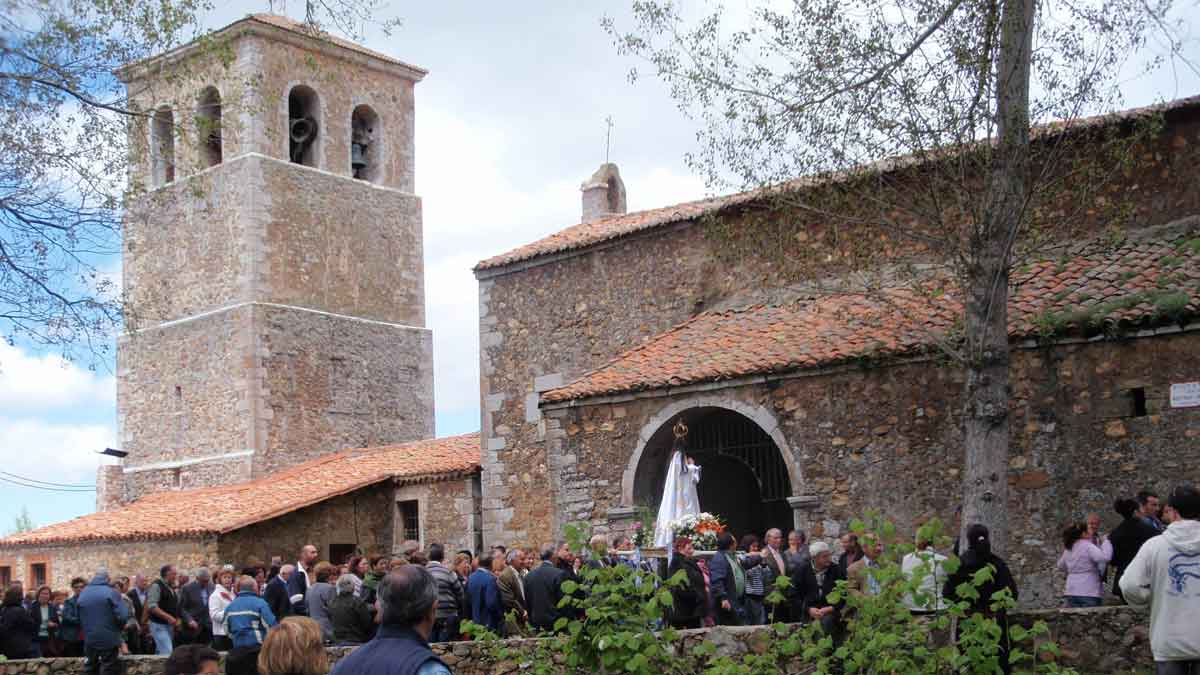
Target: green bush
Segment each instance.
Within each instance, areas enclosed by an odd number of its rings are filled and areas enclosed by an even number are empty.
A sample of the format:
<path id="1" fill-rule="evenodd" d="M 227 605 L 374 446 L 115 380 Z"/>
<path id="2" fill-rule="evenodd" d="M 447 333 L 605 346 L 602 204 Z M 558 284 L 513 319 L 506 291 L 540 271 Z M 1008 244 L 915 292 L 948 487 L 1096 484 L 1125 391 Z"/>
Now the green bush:
<path id="1" fill-rule="evenodd" d="M 703 672 L 709 675 L 743 675 L 792 672 L 830 673 L 959 674 L 982 675 L 1000 673 L 1002 627 L 993 616 L 969 614 L 970 600 L 979 597 L 978 588 L 990 579 L 993 569 L 987 567 L 957 589 L 960 600 L 931 615 L 916 617 L 904 605 L 907 595 L 922 603 L 921 582 L 932 570 L 919 568 L 911 579 L 902 574 L 900 562 L 916 546 L 895 542 L 895 527 L 873 513 L 866 519 L 850 524 L 864 541 L 876 536 L 886 543 L 879 567 L 872 570 L 880 591 L 877 595 L 851 593 L 842 581 L 832 600 L 844 602 L 845 632 L 838 645 L 815 624 L 801 626 L 776 624 L 763 628 L 764 634 L 748 653 L 735 656 L 719 655 L 715 644 L 707 641 L 682 654 L 678 632 L 662 625 L 671 604 L 670 588 L 687 582 L 682 572 L 667 580 L 624 566 L 580 569 L 581 583 L 567 582 L 561 607 L 572 612 L 572 618 L 559 619 L 556 635 L 546 635 L 530 652 L 527 644 L 518 649 L 498 641 L 496 636 L 468 623 L 468 631 L 480 640 L 489 641 L 489 655 L 497 661 L 513 661 L 536 675 L 573 672 L 630 673 L 641 675 Z M 1068 673 L 1056 664 L 1057 645 L 1045 639 L 1049 631 L 1042 621 L 1028 629 L 1013 624 L 1009 629 L 1012 673 Z M 937 520 L 923 526 L 919 539 L 936 542 L 943 551 L 948 543 Z M 567 537 L 575 551 L 584 552 L 587 531 L 581 526 L 568 526 Z M 991 597 L 992 612 L 1014 608 L 1016 602 L 1006 590 Z M 785 577 L 767 598 L 768 605 L 784 603 L 788 584 Z M 958 560 L 950 556 L 944 567 L 948 575 L 958 568 Z M 957 640 L 948 641 L 953 629 Z"/>

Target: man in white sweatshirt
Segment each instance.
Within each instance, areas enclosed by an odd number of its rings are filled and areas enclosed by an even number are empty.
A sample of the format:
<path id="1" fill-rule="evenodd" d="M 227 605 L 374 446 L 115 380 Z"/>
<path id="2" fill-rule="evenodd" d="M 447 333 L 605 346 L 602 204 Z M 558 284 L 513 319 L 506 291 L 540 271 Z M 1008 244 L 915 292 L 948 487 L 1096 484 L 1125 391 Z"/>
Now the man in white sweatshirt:
<path id="1" fill-rule="evenodd" d="M 1126 601 L 1134 607 L 1150 607 L 1150 627 L 1151 645 L 1158 675 L 1200 675 L 1200 491 L 1190 485 L 1182 485 L 1173 490 L 1167 503 L 1179 516 L 1161 535 L 1151 538 L 1140 549 L 1122 577 L 1119 584 Z"/>

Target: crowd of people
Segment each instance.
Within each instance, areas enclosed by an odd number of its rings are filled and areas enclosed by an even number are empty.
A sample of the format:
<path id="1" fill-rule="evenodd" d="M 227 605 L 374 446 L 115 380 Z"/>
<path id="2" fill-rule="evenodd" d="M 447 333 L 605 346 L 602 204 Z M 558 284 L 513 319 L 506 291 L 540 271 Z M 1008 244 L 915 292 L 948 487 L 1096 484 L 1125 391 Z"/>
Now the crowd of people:
<path id="1" fill-rule="evenodd" d="M 559 618 L 579 618 L 577 608 L 561 601 L 574 580 L 575 593 L 587 593 L 581 570 L 625 565 L 662 574 L 640 556 L 626 536 L 610 540 L 597 534 L 579 557 L 564 542 L 534 550 L 498 546 L 479 554 L 405 541 L 398 556 L 355 556 L 338 565 L 319 561 L 316 546 L 304 545 L 293 564 L 278 558 L 268 565 L 202 567 L 185 576 L 172 565 L 163 565 L 155 579 L 116 577 L 101 569 L 89 580 L 73 579 L 71 595 L 57 594 L 45 586 L 27 593 L 18 581 L 6 588 L 0 610 L 0 652 L 10 659 L 43 656 L 85 656 L 89 673 L 119 673 L 119 655 L 135 653 L 167 655 L 167 673 L 214 673 L 222 651 L 227 674 L 323 673 L 328 669 L 324 647 L 367 645 L 339 663 L 334 672 L 449 674 L 427 644 L 462 639 L 466 620 L 507 637 L 555 631 Z M 698 557 L 689 538 L 675 540 L 666 577 L 681 573 L 687 582 L 670 588 L 674 602 L 662 621 L 678 628 L 812 621 L 838 641 L 854 617 L 845 600 L 831 597 L 841 579 L 850 594 L 873 595 L 881 591 L 876 574 L 886 542 L 873 534 L 842 534 L 837 553 L 824 541 L 807 542 L 804 532 L 770 529 L 763 536 L 719 534 L 715 555 Z M 1114 504 L 1122 523 L 1105 535 L 1096 514 L 1066 528 L 1058 568 L 1067 574 L 1063 602 L 1070 608 L 1102 605 L 1108 578 L 1117 600 L 1151 609 L 1151 643 L 1161 673 L 1200 673 L 1200 492 L 1180 485 L 1164 504 L 1149 490 Z M 901 572 L 915 581 L 903 600 L 913 614 L 935 613 L 958 600 L 958 587 L 988 566 L 995 571 L 971 603 L 971 610 L 1007 620 L 990 606 L 992 594 L 1006 588 L 1016 600 L 1018 588 L 1005 561 L 992 552 L 988 528 L 978 524 L 967 527 L 965 545 L 953 544 L 961 564 L 947 574 L 948 556 L 935 550 L 934 542 L 920 540 L 900 562 Z"/>

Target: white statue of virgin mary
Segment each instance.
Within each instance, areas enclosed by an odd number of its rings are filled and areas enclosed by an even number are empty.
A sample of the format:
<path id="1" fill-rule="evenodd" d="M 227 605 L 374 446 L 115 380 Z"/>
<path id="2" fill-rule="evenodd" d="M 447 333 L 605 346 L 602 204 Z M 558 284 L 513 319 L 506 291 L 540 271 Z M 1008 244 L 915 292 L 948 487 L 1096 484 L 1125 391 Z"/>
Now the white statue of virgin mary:
<path id="1" fill-rule="evenodd" d="M 685 515 L 698 515 L 701 511 L 698 498 L 697 485 L 700 479 L 701 467 L 695 464 L 691 457 L 686 456 L 683 450 L 683 439 L 687 434 L 687 428 L 680 420 L 674 427 L 675 441 L 669 460 L 662 498 L 658 512 L 653 545 L 671 551 L 673 543 L 672 523 Z"/>

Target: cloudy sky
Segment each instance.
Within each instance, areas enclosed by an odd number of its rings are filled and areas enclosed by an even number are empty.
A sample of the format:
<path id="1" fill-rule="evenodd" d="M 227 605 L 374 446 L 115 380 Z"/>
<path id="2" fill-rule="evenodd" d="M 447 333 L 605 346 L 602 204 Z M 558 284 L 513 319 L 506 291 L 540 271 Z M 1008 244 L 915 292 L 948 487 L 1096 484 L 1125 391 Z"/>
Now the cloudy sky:
<path id="1" fill-rule="evenodd" d="M 536 2 L 502 3 L 446 0 L 392 5 L 405 24 L 390 37 L 368 35 L 369 46 L 432 71 L 417 88 L 417 191 L 424 199 L 426 281 L 429 324 L 434 331 L 438 436 L 478 430 L 477 288 L 470 269 L 477 261 L 578 222 L 580 207 L 578 185 L 605 159 L 605 116 L 614 118 L 611 158 L 620 165 L 632 211 L 698 198 L 707 193 L 702 180 L 689 172 L 682 159 L 694 140 L 695 126 L 678 111 L 662 86 L 651 78 L 630 85 L 626 76 L 634 61 L 618 56 L 599 23 L 606 13 L 627 27 L 629 2 Z M 95 450 L 115 445 L 115 392 L 112 374 L 63 364 L 55 358 L 0 344 L 0 459 L 8 472 L 57 483 L 92 484 L 98 460 Z M 0 501 L 0 535 L 24 506 L 39 525 L 91 512 L 95 495 L 87 492 L 54 492 L 5 486 Z M 1126 103 L 1135 106 L 1200 92 L 1200 79 L 1184 70 L 1126 83 Z M 214 28 L 267 6 L 265 1 L 223 3 L 209 21 Z M 743 0 L 727 2 L 743 10 Z M 295 0 L 293 15 L 303 6 Z"/>

